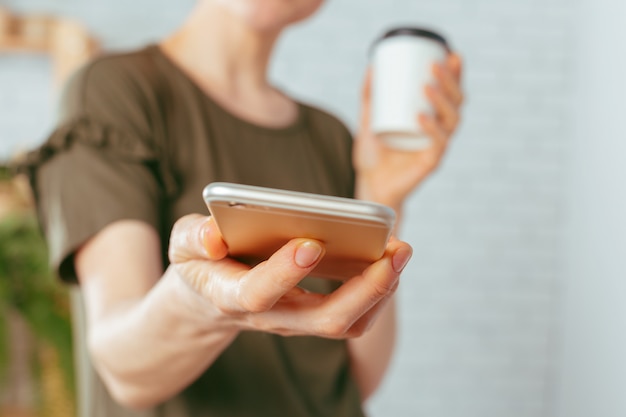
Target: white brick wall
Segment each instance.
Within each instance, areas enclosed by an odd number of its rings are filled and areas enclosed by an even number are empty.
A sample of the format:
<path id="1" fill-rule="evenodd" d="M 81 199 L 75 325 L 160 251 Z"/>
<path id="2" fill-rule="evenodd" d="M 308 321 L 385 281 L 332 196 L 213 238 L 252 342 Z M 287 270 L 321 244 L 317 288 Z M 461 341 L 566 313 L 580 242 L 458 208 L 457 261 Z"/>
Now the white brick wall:
<path id="1" fill-rule="evenodd" d="M 335 111 L 353 127 L 357 117 L 359 89 L 369 44 L 384 28 L 396 23 L 421 23 L 442 30 L 467 60 L 466 87 L 468 98 L 463 124 L 441 170 L 410 200 L 403 236 L 415 246 L 415 258 L 406 273 L 400 291 L 401 339 L 390 376 L 370 406 L 373 416 L 486 417 L 537 417 L 546 415 L 546 402 L 551 389 L 553 306 L 558 293 L 557 268 L 561 185 L 568 137 L 572 75 L 572 50 L 575 2 L 560 0 L 400 0 L 387 1 L 329 0 L 322 12 L 311 21 L 291 30 L 278 49 L 273 75 L 289 91 Z M 48 9 L 83 18 L 110 48 L 132 47 L 169 32 L 194 2 L 96 0 L 87 1 L 11 0 L 8 4 L 23 9 Z M 0 71 L 0 91 L 5 91 L 9 82 Z M 0 107 L 0 121 L 8 113 Z"/>
<path id="2" fill-rule="evenodd" d="M 626 3 L 622 0 L 581 0 L 580 21 L 584 23 L 584 30 L 579 30 L 576 54 L 577 63 L 574 131 L 568 146 L 572 150 L 566 185 L 568 195 L 564 219 L 563 252 L 563 282 L 566 287 L 559 304 L 560 327 L 557 360 L 557 382 L 554 415 L 560 417 L 584 417 L 588 416 L 621 417 L 626 416 L 626 397 L 623 392 L 626 385 L 626 334 L 624 327 L 626 312 L 626 264 L 624 255 L 626 246 L 626 169 L 623 158 L 626 153 L 626 126 L 624 122 L 624 94 L 626 90 L 626 50 L 622 44 L 626 36 L 624 21 L 626 14 Z"/>

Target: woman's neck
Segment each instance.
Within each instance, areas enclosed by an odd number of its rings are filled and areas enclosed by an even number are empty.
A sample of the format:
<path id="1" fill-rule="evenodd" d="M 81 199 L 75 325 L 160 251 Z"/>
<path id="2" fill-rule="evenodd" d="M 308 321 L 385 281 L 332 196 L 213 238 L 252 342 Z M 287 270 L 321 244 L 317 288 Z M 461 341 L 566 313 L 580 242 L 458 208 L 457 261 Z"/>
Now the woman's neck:
<path id="1" fill-rule="evenodd" d="M 186 69 L 191 69 L 195 76 L 212 83 L 216 83 L 233 91 L 263 88 L 267 87 L 267 71 L 274 45 L 281 32 L 260 32 L 248 27 L 225 8 L 210 2 L 199 2 L 196 9 L 180 29 L 162 42 L 163 49 L 178 62 L 184 65 Z"/>
<path id="2" fill-rule="evenodd" d="M 162 51 L 179 66 L 209 95 L 229 111 L 247 120 L 268 126 L 282 127 L 293 122 L 298 117 L 298 109 L 294 102 L 273 88 L 268 81 L 268 67 L 272 52 L 280 31 L 259 31 L 249 27 L 235 17 L 226 9 L 212 2 L 198 2 L 197 8 L 181 28 L 160 44 Z"/>

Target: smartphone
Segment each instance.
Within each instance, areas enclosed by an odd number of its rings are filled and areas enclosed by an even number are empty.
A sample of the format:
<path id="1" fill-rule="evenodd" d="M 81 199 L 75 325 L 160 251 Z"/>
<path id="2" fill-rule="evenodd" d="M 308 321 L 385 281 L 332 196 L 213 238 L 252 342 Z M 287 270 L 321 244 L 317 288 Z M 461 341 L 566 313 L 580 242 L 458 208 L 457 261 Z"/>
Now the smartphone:
<path id="1" fill-rule="evenodd" d="M 326 278 L 345 279 L 358 275 L 371 263 L 381 258 L 391 235 L 396 218 L 394 210 L 384 205 L 353 199 L 222 182 L 216 182 L 206 186 L 203 191 L 203 197 L 228 247 L 230 256 L 250 265 L 254 265 L 267 259 L 277 250 L 293 238 L 310 238 L 320 241 L 325 245 L 326 253 L 311 275 Z"/>

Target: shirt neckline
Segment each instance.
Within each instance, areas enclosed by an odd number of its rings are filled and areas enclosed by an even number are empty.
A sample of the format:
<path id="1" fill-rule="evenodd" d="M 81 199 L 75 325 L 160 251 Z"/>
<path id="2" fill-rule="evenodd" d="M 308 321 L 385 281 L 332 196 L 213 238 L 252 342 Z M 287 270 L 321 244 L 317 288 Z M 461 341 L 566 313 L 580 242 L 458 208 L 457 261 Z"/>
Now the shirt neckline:
<path id="1" fill-rule="evenodd" d="M 147 47 L 148 50 L 186 82 L 191 85 L 194 90 L 204 98 L 206 102 L 216 109 L 226 117 L 231 119 L 244 126 L 262 133 L 279 134 L 293 133 L 302 129 L 305 124 L 305 115 L 306 107 L 300 102 L 294 99 L 298 112 L 296 119 L 291 124 L 281 127 L 275 127 L 259 124 L 245 119 L 233 113 L 222 106 L 218 102 L 199 86 L 195 80 L 182 68 L 164 53 L 158 44 L 154 43 Z"/>

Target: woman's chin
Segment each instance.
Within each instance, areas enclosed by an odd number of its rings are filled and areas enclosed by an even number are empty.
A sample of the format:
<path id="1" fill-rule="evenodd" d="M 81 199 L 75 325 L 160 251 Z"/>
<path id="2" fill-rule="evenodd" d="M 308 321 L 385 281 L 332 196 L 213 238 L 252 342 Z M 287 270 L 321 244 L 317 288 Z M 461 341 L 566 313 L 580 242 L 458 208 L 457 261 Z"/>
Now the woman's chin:
<path id="1" fill-rule="evenodd" d="M 290 25 L 304 20 L 313 15 L 320 7 L 324 2 L 324 0 L 213 0 L 230 11 L 234 15 L 246 23 L 247 26 L 259 32 L 278 32 Z"/>

